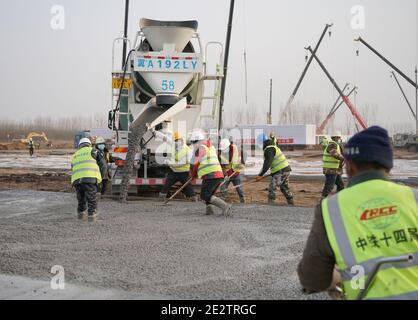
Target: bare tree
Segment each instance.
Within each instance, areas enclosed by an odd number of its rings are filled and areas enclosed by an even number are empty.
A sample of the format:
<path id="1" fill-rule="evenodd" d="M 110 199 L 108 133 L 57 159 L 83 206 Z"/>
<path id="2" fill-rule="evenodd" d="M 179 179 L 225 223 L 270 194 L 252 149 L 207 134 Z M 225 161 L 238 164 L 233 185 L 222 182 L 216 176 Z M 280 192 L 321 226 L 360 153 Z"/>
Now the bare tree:
<path id="1" fill-rule="evenodd" d="M 373 104 L 374 105 L 367 103 L 365 105 L 359 108 L 359 111 L 363 119 L 366 123 L 369 126 L 377 123 L 377 106 Z"/>
<path id="2" fill-rule="evenodd" d="M 235 115 L 235 123 L 238 125 L 240 125 L 244 123 L 244 112 L 243 108 L 237 108 Z"/>
<path id="3" fill-rule="evenodd" d="M 257 122 L 258 115 L 257 114 L 257 108 L 255 104 L 251 103 L 246 109 L 245 116 L 246 120 L 246 124 L 253 125 Z"/>
<path id="4" fill-rule="evenodd" d="M 93 127 L 106 127 L 106 123 L 105 118 L 98 115 L 95 115 L 91 117 L 83 117 L 79 116 L 58 118 L 44 117 L 39 116 L 33 119 L 19 120 L 0 120 L 0 139 L 15 138 L 20 138 L 24 137 L 31 132 L 45 132 L 49 138 L 54 139 L 64 139 L 62 140 L 72 139 L 76 133 L 82 130 L 86 130 Z"/>

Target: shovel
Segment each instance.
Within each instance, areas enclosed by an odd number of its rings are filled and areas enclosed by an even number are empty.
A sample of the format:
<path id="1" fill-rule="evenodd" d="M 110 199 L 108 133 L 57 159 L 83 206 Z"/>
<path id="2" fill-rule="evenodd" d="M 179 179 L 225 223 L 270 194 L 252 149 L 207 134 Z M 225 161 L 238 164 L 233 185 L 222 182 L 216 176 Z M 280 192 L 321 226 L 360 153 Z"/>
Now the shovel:
<path id="1" fill-rule="evenodd" d="M 234 187 L 230 188 L 227 190 L 225 191 L 227 192 L 237 189 L 244 186 L 253 184 L 257 183 L 261 181 L 267 177 L 271 175 L 265 175 L 265 177 L 264 175 L 260 181 L 253 181 L 245 183 L 243 183 L 237 186 L 232 186 Z"/>
<path id="2" fill-rule="evenodd" d="M 168 199 L 165 201 L 163 205 L 166 205 L 172 200 L 181 192 L 193 181 L 193 178 L 190 178 L 183 186 Z"/>

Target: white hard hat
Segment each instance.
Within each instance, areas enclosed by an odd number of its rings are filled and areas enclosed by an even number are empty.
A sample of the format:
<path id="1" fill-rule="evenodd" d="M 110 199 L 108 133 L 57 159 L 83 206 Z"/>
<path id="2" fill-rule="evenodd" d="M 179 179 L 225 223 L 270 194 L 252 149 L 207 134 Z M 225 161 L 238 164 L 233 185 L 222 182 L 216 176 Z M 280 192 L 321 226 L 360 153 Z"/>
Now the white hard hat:
<path id="1" fill-rule="evenodd" d="M 81 146 L 83 144 L 87 144 L 91 145 L 91 143 L 90 139 L 86 138 L 82 138 L 79 142 L 78 146 Z"/>
<path id="2" fill-rule="evenodd" d="M 105 144 L 105 141 L 103 137 L 97 137 L 96 140 L 96 144 Z"/>
<path id="3" fill-rule="evenodd" d="M 331 136 L 334 137 L 342 137 L 342 135 L 341 131 L 337 131 Z"/>
<path id="4" fill-rule="evenodd" d="M 229 139 L 222 139 L 220 143 L 219 150 L 225 152 L 223 151 L 227 151 L 230 145 L 231 144 Z"/>
<path id="5" fill-rule="evenodd" d="M 205 136 L 202 131 L 198 130 L 194 131 L 193 131 L 191 135 L 190 140 L 192 142 L 196 142 L 205 140 Z"/>

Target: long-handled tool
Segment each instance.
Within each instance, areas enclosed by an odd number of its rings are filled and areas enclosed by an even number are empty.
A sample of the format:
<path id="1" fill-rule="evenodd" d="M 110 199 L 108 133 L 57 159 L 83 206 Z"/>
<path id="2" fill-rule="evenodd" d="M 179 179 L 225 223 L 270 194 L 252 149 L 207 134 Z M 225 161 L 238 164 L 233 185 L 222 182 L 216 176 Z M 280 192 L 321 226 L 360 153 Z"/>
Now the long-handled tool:
<path id="1" fill-rule="evenodd" d="M 183 186 L 168 199 L 164 202 L 164 205 L 166 205 L 172 200 L 181 192 L 193 181 L 193 178 L 190 178 Z"/>
<path id="2" fill-rule="evenodd" d="M 263 176 L 261 180 L 257 181 L 246 182 L 239 185 L 233 187 L 225 191 L 227 192 L 237 189 L 241 187 L 246 186 L 257 183 L 261 181 L 267 177 L 271 175 L 270 174 L 268 175 Z"/>

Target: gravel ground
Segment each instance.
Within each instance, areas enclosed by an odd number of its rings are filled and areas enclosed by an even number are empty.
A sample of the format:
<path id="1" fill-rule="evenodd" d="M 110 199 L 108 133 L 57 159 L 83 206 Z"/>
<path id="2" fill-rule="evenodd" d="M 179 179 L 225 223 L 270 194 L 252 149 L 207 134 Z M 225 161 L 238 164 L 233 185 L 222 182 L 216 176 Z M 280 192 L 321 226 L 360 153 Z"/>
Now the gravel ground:
<path id="1" fill-rule="evenodd" d="M 126 293 L 125 298 L 150 297 L 161 297 L 169 299 L 325 299 L 324 295 L 305 296 L 301 294 L 296 272 L 296 267 L 304 246 L 312 220 L 313 210 L 304 208 L 274 207 L 255 205 L 235 205 L 234 210 L 235 217 L 229 220 L 219 216 L 208 217 L 203 215 L 204 206 L 199 204 L 175 202 L 167 206 L 152 201 L 132 202 L 123 205 L 106 199 L 99 203 L 100 218 L 95 224 L 78 221 L 75 214 L 75 195 L 69 194 L 28 191 L 2 191 L 0 195 L 0 274 L 21 276 L 48 282 L 52 277 L 50 270 L 53 265 L 64 266 L 66 282 L 73 285 L 96 288 L 100 290 L 117 290 Z"/>

